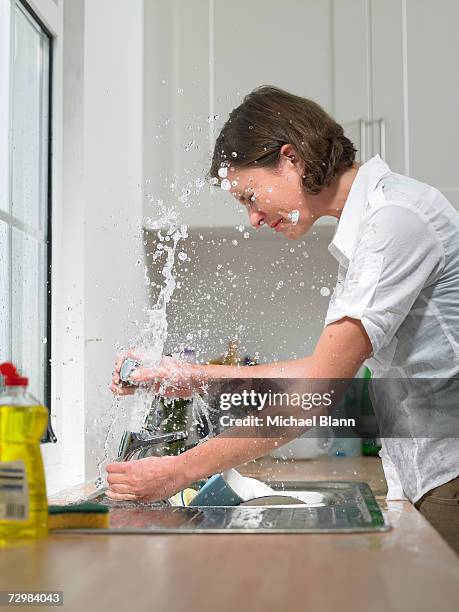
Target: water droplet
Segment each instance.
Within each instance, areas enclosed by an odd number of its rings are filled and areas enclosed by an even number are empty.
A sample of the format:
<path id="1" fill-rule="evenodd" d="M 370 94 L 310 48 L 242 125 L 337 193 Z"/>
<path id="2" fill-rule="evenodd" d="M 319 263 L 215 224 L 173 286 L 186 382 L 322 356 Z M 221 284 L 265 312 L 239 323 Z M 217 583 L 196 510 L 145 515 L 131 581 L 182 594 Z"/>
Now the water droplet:
<path id="1" fill-rule="evenodd" d="M 182 261 L 185 261 L 187 258 L 187 254 L 185 252 L 181 252 L 178 254 L 178 258 Z"/>
<path id="2" fill-rule="evenodd" d="M 281 289 L 284 284 L 283 281 L 279 281 L 276 286 L 277 291 L 278 290 Z"/>
<path id="3" fill-rule="evenodd" d="M 245 228 L 243 224 L 239 224 L 241 225 L 237 226 L 237 229 L 240 230 L 238 231 L 242 233 L 243 232 Z"/>
<path id="4" fill-rule="evenodd" d="M 249 239 L 250 237 L 250 236 L 249 232 L 244 232 L 243 236 L 245 240 L 246 239 Z"/>
<path id="5" fill-rule="evenodd" d="M 205 186 L 205 180 L 202 178 L 198 178 L 195 182 L 195 186 L 198 192 Z"/>
<path id="6" fill-rule="evenodd" d="M 41 341 L 43 344 L 47 344 L 48 339 L 46 338 L 48 337 L 43 337 L 42 336 Z"/>
<path id="7" fill-rule="evenodd" d="M 229 191 L 231 187 L 231 184 L 229 180 L 225 178 L 226 179 L 223 179 L 220 186 L 222 187 L 220 188 L 226 191 Z"/>
<path id="8" fill-rule="evenodd" d="M 232 239 L 232 243 L 235 247 L 238 243 L 238 242 L 235 238 L 233 241 Z"/>
<path id="9" fill-rule="evenodd" d="M 299 214 L 299 210 L 293 210 L 287 215 L 290 220 L 291 220 L 292 224 L 292 225 L 296 225 L 298 223 L 300 212 Z"/>
<path id="10" fill-rule="evenodd" d="M 189 189 L 183 189 L 181 194 L 178 199 L 180 203 L 187 203 L 188 201 L 188 197 L 191 193 L 191 190 Z"/>
<path id="11" fill-rule="evenodd" d="M 321 295 L 325 297 L 329 296 L 330 294 L 330 290 L 329 288 L 324 286 L 325 287 L 321 287 L 320 292 Z"/>
<path id="12" fill-rule="evenodd" d="M 228 168 L 227 166 L 223 166 L 218 169 L 218 176 L 221 178 L 226 178 L 228 173 Z"/>
<path id="13" fill-rule="evenodd" d="M 237 152 L 235 151 L 234 150 L 231 154 L 233 158 L 236 158 L 237 156 Z"/>

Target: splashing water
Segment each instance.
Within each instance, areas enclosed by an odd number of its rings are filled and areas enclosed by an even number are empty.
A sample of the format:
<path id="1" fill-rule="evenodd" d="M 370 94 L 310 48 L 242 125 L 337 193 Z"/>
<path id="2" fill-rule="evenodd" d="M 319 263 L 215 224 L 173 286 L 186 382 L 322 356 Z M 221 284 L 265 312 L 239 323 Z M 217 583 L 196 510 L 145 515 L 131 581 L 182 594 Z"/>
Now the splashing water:
<path id="1" fill-rule="evenodd" d="M 150 217 L 145 220 L 147 228 L 157 230 L 158 245 L 153 256 L 153 262 L 165 256 L 166 260 L 161 271 L 164 281 L 160 288 L 159 294 L 153 307 L 146 309 L 146 322 L 139 335 L 131 344 L 131 348 L 142 356 L 143 367 L 152 368 L 157 366 L 162 356 L 167 335 L 167 322 L 166 309 L 176 287 L 176 282 L 173 273 L 176 252 L 179 242 L 188 236 L 186 224 L 178 225 L 177 218 L 177 213 L 173 207 L 167 209 L 162 200 L 156 202 L 160 214 L 153 221 Z M 152 408 L 152 394 L 146 389 L 139 388 L 134 396 L 130 420 L 130 427 L 132 431 L 140 431 L 146 416 Z M 119 398 L 114 396 L 109 415 L 109 424 L 104 441 L 103 455 L 98 462 L 98 477 L 95 482 L 97 488 L 103 487 L 104 482 L 101 470 L 109 457 L 109 446 L 114 437 L 115 424 L 119 415 Z"/>
<path id="2" fill-rule="evenodd" d="M 109 458 L 109 442 L 113 440 L 114 434 L 114 428 L 119 409 L 119 397 L 114 397 L 112 402 L 110 416 L 109 424 L 104 441 L 103 450 L 103 456 L 99 461 L 97 467 L 98 473 L 98 477 L 95 482 L 96 488 L 101 488 L 104 484 L 104 480 L 102 474 L 102 469 L 105 463 L 107 463 Z"/>
<path id="3" fill-rule="evenodd" d="M 299 214 L 299 210 L 293 210 L 287 215 L 290 220 L 291 220 L 292 224 L 292 225 L 296 225 L 298 223 L 300 212 Z"/>
<path id="4" fill-rule="evenodd" d="M 168 333 L 167 310 L 177 284 L 174 274 L 175 257 L 182 262 L 188 260 L 188 255 L 178 248 L 180 241 L 188 237 L 187 225 L 179 224 L 177 211 L 173 206 L 167 207 L 162 200 L 157 200 L 155 204 L 159 212 L 154 219 L 150 217 L 145 219 L 145 227 L 156 232 L 157 240 L 156 249 L 152 256 L 152 263 L 165 258 L 161 273 L 164 282 L 160 285 L 146 280 L 151 286 L 160 287 L 159 294 L 153 306 L 146 309 L 146 321 L 136 339 L 129 344 L 132 351 L 140 354 L 143 367 L 154 369 L 161 360 Z M 140 431 L 144 425 L 146 416 L 157 406 L 161 406 L 160 400 L 147 388 L 139 387 L 131 398 L 132 403 L 129 408 L 130 418 L 129 427 L 131 431 Z M 120 414 L 120 402 L 118 397 L 114 397 L 109 415 L 110 423 L 104 439 L 103 455 L 98 464 L 98 477 L 95 482 L 97 489 L 104 485 L 102 469 L 109 459 L 109 449 L 115 435 L 115 423 Z M 212 410 L 200 395 L 195 394 L 190 404 L 191 420 L 192 426 L 207 424 L 208 432 L 207 437 L 197 441 L 199 443 L 215 434 L 208 411 Z M 190 194 L 190 189 L 185 189 L 178 199 L 182 204 Z M 202 189 L 202 181 L 196 181 L 196 193 Z"/>
<path id="5" fill-rule="evenodd" d="M 203 425 L 207 422 L 208 428 L 208 432 L 207 436 L 199 441 L 201 443 L 206 439 L 213 436 L 214 430 L 210 416 L 211 409 L 204 399 L 200 395 L 196 394 L 193 397 L 191 405 L 191 422 L 192 426 Z"/>
<path id="6" fill-rule="evenodd" d="M 140 336 L 135 344 L 143 356 L 142 360 L 145 367 L 154 367 L 158 364 L 163 352 L 164 346 L 167 336 L 167 322 L 166 309 L 176 287 L 176 281 L 173 274 L 173 271 L 177 246 L 180 240 L 187 238 L 187 225 L 182 225 L 178 227 L 172 223 L 166 232 L 166 237 L 159 230 L 157 234 L 159 239 L 162 244 L 161 253 L 166 253 L 166 261 L 161 271 L 164 281 L 162 285 L 155 305 L 151 308 L 147 310 L 147 322 L 141 332 Z M 167 244 L 163 243 L 168 239 Z"/>

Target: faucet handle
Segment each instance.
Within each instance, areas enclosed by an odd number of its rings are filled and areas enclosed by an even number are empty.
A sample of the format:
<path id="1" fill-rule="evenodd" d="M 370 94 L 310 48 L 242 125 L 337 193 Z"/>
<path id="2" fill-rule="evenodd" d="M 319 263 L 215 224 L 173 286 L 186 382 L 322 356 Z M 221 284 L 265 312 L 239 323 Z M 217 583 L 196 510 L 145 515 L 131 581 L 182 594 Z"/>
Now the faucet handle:
<path id="1" fill-rule="evenodd" d="M 124 431 L 118 450 L 117 461 L 128 461 L 139 451 L 154 445 L 183 440 L 188 438 L 188 432 L 184 431 L 180 431 L 161 434 L 153 434 L 144 430 L 140 432 L 136 432 Z"/>
<path id="2" fill-rule="evenodd" d="M 120 381 L 122 386 L 132 386 L 135 384 L 130 380 L 130 376 L 133 371 L 141 365 L 140 361 L 132 358 L 126 358 L 123 362 L 120 369 L 119 374 Z"/>

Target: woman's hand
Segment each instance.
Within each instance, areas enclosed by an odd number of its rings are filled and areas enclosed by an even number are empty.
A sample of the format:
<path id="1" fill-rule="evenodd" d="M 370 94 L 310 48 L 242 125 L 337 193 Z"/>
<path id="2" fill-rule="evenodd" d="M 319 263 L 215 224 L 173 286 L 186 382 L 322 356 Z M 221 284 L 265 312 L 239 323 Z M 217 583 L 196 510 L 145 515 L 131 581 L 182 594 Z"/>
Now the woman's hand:
<path id="1" fill-rule="evenodd" d="M 129 379 L 135 384 L 131 386 L 122 386 L 119 376 L 120 369 L 124 359 L 131 358 L 142 361 L 142 356 L 132 351 L 127 351 L 118 356 L 110 388 L 116 395 L 127 395 L 135 393 L 137 386 L 147 387 L 154 393 L 160 394 L 164 397 L 179 397 L 184 398 L 191 397 L 195 391 L 203 391 L 205 383 L 205 372 L 201 366 L 169 357 L 163 356 L 159 364 L 152 368 L 140 366 L 133 371 Z"/>
<path id="2" fill-rule="evenodd" d="M 124 462 L 115 462 L 107 466 L 109 488 L 106 495 L 114 500 L 139 501 L 155 501 L 168 498 L 184 488 L 191 483 L 186 478 L 183 472 L 183 465 L 178 456 L 167 456 L 163 457 L 150 457 L 143 459 Z"/>
<path id="3" fill-rule="evenodd" d="M 117 395 L 133 395 L 136 391 L 136 387 L 131 385 L 123 385 L 120 376 L 120 370 L 125 359 L 133 359 L 142 362 L 143 355 L 139 352 L 131 350 L 127 350 L 118 354 L 115 364 L 115 369 L 112 376 L 112 381 L 110 388 L 113 393 Z"/>

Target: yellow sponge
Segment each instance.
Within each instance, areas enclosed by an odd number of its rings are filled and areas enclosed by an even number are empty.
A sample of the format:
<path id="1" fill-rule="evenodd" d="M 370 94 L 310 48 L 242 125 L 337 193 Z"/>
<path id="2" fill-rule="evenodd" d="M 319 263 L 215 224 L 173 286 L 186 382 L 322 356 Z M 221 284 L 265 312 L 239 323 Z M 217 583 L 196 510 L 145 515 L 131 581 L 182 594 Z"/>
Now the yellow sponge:
<path id="1" fill-rule="evenodd" d="M 108 507 L 92 503 L 82 503 L 62 506 L 56 505 L 48 506 L 48 525 L 50 530 L 57 529 L 74 529 L 97 528 L 109 528 L 109 511 Z"/>

